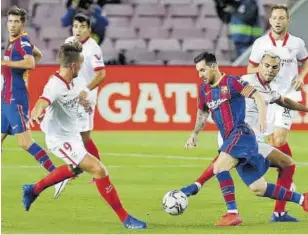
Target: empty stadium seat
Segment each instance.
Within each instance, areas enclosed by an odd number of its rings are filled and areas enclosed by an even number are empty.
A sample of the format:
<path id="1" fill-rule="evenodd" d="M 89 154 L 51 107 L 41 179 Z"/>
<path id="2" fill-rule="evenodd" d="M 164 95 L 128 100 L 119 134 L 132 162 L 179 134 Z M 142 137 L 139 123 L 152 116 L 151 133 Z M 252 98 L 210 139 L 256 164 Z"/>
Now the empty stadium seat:
<path id="1" fill-rule="evenodd" d="M 128 4 L 106 4 L 103 9 L 104 9 L 105 14 L 108 16 L 127 16 L 131 17 L 133 14 L 133 9 L 132 5 Z"/>
<path id="2" fill-rule="evenodd" d="M 134 50 L 127 50 L 125 54 L 128 60 L 132 60 L 137 62 L 144 61 L 154 61 L 156 60 L 156 56 L 155 52 L 153 52 L 145 50 L 136 49 Z"/>
<path id="3" fill-rule="evenodd" d="M 156 58 L 160 60 L 188 60 L 192 59 L 190 54 L 188 52 L 182 51 L 159 51 Z"/>
<path id="4" fill-rule="evenodd" d="M 121 17 L 115 16 L 111 17 L 112 16 L 108 17 L 109 25 L 109 27 L 128 27 L 130 25 L 130 21 L 129 17 Z"/>
<path id="5" fill-rule="evenodd" d="M 169 34 L 168 30 L 160 27 L 153 27 L 147 26 L 149 27 L 144 27 L 140 28 L 138 37 L 146 39 L 150 39 L 157 38 L 165 39 L 169 38 Z"/>
<path id="6" fill-rule="evenodd" d="M 191 38 L 204 38 L 204 34 L 202 30 L 198 28 L 173 28 L 172 33 L 172 38 L 180 39 Z"/>
<path id="7" fill-rule="evenodd" d="M 59 27 L 42 27 L 40 31 L 40 39 L 44 40 L 53 39 L 65 39 L 70 36 L 68 29 Z"/>
<path id="8" fill-rule="evenodd" d="M 161 5 L 153 5 L 141 4 L 143 5 L 138 5 L 135 10 L 136 17 L 137 16 L 161 16 L 161 17 L 165 15 L 165 8 Z"/>
<path id="9" fill-rule="evenodd" d="M 134 29 L 129 27 L 108 27 L 107 29 L 106 36 L 113 39 L 122 38 L 136 38 L 136 33 Z"/>
<path id="10" fill-rule="evenodd" d="M 133 50 L 138 48 L 139 49 L 146 49 L 146 43 L 141 39 L 120 39 L 116 41 L 115 46 L 115 50 L 119 51 L 120 50 Z"/>
<path id="11" fill-rule="evenodd" d="M 178 40 L 174 39 L 151 39 L 149 43 L 149 50 L 152 51 L 174 51 L 181 50 L 180 44 L 179 44 Z"/>
<path id="12" fill-rule="evenodd" d="M 194 20 L 192 18 L 188 18 L 184 17 L 186 18 L 169 18 L 165 20 L 163 27 L 168 29 L 175 28 L 193 28 L 194 26 Z"/>
<path id="13" fill-rule="evenodd" d="M 185 39 L 183 42 L 183 47 L 182 47 L 184 51 L 188 51 L 205 50 L 212 50 L 213 48 L 213 44 L 210 40 L 206 39 Z"/>
<path id="14" fill-rule="evenodd" d="M 137 17 L 133 18 L 131 22 L 131 26 L 136 28 L 143 27 L 160 27 L 161 29 L 162 21 L 161 17 L 153 16 L 143 16 L 145 17 L 140 16 L 142 17 Z"/>
<path id="15" fill-rule="evenodd" d="M 192 17 L 196 17 L 198 14 L 198 10 L 196 6 L 194 5 L 171 5 L 169 11 L 169 15 L 172 17 L 188 17 L 188 16 Z"/>
<path id="16" fill-rule="evenodd" d="M 192 4 L 193 2 L 193 0 L 161 0 L 161 4 L 167 5 L 176 4 L 186 4 L 184 5 Z"/>

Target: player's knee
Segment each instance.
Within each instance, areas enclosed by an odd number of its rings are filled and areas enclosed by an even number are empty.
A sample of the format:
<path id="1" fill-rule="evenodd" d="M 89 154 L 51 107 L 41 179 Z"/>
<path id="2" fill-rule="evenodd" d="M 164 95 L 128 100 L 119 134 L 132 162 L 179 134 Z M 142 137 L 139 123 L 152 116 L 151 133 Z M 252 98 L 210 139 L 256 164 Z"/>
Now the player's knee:
<path id="1" fill-rule="evenodd" d="M 97 162 L 99 163 L 95 164 L 95 167 L 94 165 L 92 171 L 94 178 L 102 178 L 108 175 L 108 173 L 106 169 L 102 163 L 101 162 Z"/>
<path id="2" fill-rule="evenodd" d="M 32 140 L 22 139 L 18 141 L 19 146 L 23 149 L 26 150 L 28 150 L 33 143 L 33 142 Z"/>
<path id="3" fill-rule="evenodd" d="M 265 192 L 266 188 L 266 183 L 264 182 L 257 181 L 255 182 L 250 185 L 249 186 L 250 190 L 257 196 L 263 196 Z"/>
<path id="4" fill-rule="evenodd" d="M 272 140 L 272 144 L 275 146 L 279 147 L 284 145 L 285 143 L 286 145 L 287 139 L 285 136 L 279 135 L 280 136 L 275 136 Z"/>

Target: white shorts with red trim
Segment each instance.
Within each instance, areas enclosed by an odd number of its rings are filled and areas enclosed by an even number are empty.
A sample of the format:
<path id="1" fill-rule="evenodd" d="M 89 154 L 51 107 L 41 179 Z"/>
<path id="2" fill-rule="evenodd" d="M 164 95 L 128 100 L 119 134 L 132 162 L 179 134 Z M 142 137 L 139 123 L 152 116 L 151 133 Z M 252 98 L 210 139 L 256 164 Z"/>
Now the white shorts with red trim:
<path id="1" fill-rule="evenodd" d="M 280 106 L 276 104 L 272 104 L 271 107 L 268 112 L 268 123 L 267 130 L 265 134 L 265 135 L 269 135 L 273 133 L 275 128 L 283 128 L 289 130 L 291 129 L 292 124 L 292 120 L 294 116 L 294 111 L 291 110 Z"/>
<path id="2" fill-rule="evenodd" d="M 63 140 L 65 139 L 54 138 L 56 137 L 48 137 L 47 135 L 45 139 L 48 150 L 54 154 L 54 155 L 63 160 L 66 164 L 70 164 L 74 166 L 75 167 L 77 167 L 86 155 L 87 153 L 81 138 L 81 135 L 78 133 L 79 134 L 74 137 L 73 137 Z"/>

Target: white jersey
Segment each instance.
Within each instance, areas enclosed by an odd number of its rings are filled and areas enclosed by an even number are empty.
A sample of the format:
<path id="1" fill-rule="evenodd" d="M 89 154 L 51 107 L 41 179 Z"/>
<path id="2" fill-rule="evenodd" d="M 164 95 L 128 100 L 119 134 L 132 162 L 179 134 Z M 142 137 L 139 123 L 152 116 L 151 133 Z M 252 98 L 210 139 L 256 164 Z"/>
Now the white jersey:
<path id="1" fill-rule="evenodd" d="M 89 37 L 82 42 L 82 48 L 83 46 L 82 54 L 84 57 L 84 61 L 78 75 L 78 78 L 74 79 L 74 83 L 79 87 L 84 87 L 88 85 L 94 78 L 95 76 L 95 72 L 105 68 L 103 57 L 103 55 L 101 49 L 94 39 L 93 39 Z M 88 98 L 92 103 L 96 104 L 97 90 L 99 89 L 95 88 L 89 93 Z M 71 36 L 65 40 L 65 42 L 69 42 L 75 40 L 75 36 Z"/>
<path id="2" fill-rule="evenodd" d="M 308 55 L 307 51 L 305 47 L 305 43 L 302 39 L 286 33 L 286 35 L 283 41 L 277 41 L 272 37 L 271 33 L 270 33 L 257 39 L 254 43 L 252 47 L 252 51 L 249 59 L 250 63 L 254 64 L 256 65 L 260 63 L 265 51 L 271 51 L 278 55 L 281 59 L 281 66 L 280 71 L 277 77 L 272 81 L 270 86 L 272 90 L 279 91 L 283 95 L 296 101 L 301 101 L 302 97 L 300 91 L 296 91 L 292 86 L 292 81 L 298 74 L 298 61 L 303 62 L 308 59 Z"/>
<path id="3" fill-rule="evenodd" d="M 41 130 L 45 133 L 47 137 L 62 139 L 69 138 L 73 136 L 80 135 L 76 125 L 77 123 L 77 118 L 79 102 L 79 97 L 80 89 L 75 86 L 73 82 L 69 84 L 56 72 L 53 76 L 51 76 L 44 88 L 43 95 L 39 98 L 47 100 L 50 105 L 47 108 L 43 121 L 41 123 Z"/>
<path id="4" fill-rule="evenodd" d="M 245 75 L 241 77 L 244 81 L 246 81 L 252 86 L 262 95 L 266 105 L 267 109 L 269 111 L 271 104 L 280 99 L 281 95 L 277 92 L 272 90 L 269 86 L 264 84 L 263 82 L 260 78 L 258 73 L 254 74 L 251 74 Z M 249 98 L 246 98 L 245 103 L 246 101 L 246 105 L 245 122 L 251 127 L 252 127 L 256 135 L 258 141 L 264 142 L 264 135 L 260 132 L 258 124 L 259 122 L 259 112 L 256 104 L 254 100 Z M 269 117 L 271 117 L 270 112 L 267 112 L 267 125 L 270 129 L 270 125 L 271 127 L 273 120 Z"/>

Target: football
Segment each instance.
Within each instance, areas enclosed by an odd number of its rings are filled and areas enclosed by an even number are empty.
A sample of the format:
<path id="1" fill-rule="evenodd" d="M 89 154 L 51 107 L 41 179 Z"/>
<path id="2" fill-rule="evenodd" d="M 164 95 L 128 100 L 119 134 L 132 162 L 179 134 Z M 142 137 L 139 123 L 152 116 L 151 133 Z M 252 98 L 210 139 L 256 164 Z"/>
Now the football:
<path id="1" fill-rule="evenodd" d="M 162 204 L 165 211 L 166 212 L 171 215 L 179 215 L 183 213 L 187 207 L 188 205 L 188 199 L 186 195 L 182 192 L 178 190 L 174 190 L 167 192 L 163 198 L 163 200 Z"/>

